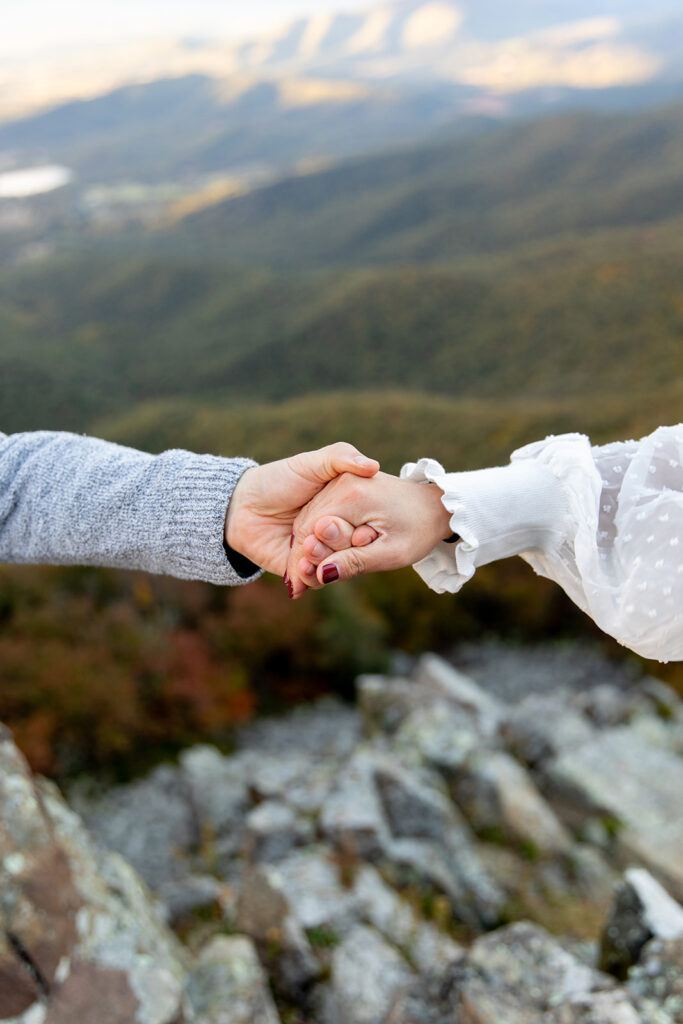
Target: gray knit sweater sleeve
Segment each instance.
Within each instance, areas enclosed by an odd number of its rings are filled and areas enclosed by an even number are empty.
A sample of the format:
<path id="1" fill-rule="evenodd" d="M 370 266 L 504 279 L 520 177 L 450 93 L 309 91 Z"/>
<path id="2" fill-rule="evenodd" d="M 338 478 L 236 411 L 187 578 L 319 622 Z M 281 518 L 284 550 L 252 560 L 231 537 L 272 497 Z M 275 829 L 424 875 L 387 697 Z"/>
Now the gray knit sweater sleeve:
<path id="1" fill-rule="evenodd" d="M 96 565 L 129 568 L 228 585 L 248 582 L 229 563 L 223 544 L 225 514 L 233 491 L 244 470 L 255 464 L 249 459 L 227 459 L 174 449 L 155 456 L 92 438 L 57 432 L 37 432 L 0 436 L 0 562 Z"/>

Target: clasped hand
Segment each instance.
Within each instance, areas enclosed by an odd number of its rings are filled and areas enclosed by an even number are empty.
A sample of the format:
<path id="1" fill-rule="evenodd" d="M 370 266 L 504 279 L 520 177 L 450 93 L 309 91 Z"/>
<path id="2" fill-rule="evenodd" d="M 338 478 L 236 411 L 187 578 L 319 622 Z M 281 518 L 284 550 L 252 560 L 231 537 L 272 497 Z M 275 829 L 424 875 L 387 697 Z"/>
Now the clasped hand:
<path id="1" fill-rule="evenodd" d="M 226 518 L 225 535 L 228 546 L 268 571 L 283 576 L 292 598 L 299 598 L 309 589 L 369 572 L 388 570 L 412 564 L 427 555 L 439 541 L 450 535 L 449 516 L 441 502 L 441 491 L 434 485 L 407 481 L 379 471 L 379 463 L 366 457 L 351 445 L 341 442 L 325 448 L 246 470 L 234 491 Z"/>

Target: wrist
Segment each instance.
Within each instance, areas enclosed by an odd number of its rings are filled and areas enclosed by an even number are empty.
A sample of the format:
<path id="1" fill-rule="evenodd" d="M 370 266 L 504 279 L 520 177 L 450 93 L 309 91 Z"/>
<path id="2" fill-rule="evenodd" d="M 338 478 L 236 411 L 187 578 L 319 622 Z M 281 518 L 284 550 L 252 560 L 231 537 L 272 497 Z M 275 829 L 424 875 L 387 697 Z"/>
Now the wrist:
<path id="1" fill-rule="evenodd" d="M 433 546 L 443 541 L 451 541 L 454 536 L 450 520 L 450 514 L 443 504 L 443 492 L 438 484 L 430 482 L 426 484 L 420 484 L 425 493 L 427 510 L 429 514 L 429 535 L 433 542 Z"/>
<path id="2" fill-rule="evenodd" d="M 248 502 L 250 490 L 249 479 L 253 474 L 255 467 L 250 467 L 243 474 L 237 483 L 234 489 L 227 507 L 224 528 L 224 546 L 242 557 L 251 559 L 247 532 L 248 510 Z"/>

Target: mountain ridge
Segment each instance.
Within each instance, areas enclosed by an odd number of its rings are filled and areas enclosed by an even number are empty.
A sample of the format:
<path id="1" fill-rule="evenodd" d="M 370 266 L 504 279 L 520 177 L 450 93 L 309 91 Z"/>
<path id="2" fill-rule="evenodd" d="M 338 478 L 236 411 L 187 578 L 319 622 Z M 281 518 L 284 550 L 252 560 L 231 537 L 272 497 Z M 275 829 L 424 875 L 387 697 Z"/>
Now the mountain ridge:
<path id="1" fill-rule="evenodd" d="M 560 234 L 644 226 L 683 214 L 683 103 L 645 114 L 616 116 L 570 114 L 530 121 L 353 160 L 303 177 L 285 179 L 188 217 L 171 236 L 182 250 L 277 267 L 358 264 L 448 262 L 502 250 Z"/>

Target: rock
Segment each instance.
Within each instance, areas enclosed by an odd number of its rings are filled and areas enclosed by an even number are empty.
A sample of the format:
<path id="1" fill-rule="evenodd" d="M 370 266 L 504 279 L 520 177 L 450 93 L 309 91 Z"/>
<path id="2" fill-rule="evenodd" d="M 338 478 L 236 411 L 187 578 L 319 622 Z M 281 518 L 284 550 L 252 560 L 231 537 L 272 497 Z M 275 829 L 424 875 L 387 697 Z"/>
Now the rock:
<path id="1" fill-rule="evenodd" d="M 297 999 L 308 989 L 319 973 L 319 966 L 301 925 L 292 915 L 282 874 L 273 866 L 260 865 L 248 868 L 244 872 L 238 898 L 236 923 L 239 930 L 254 939 L 262 960 L 268 967 L 278 988 L 290 998 Z"/>
<path id="2" fill-rule="evenodd" d="M 408 771 L 394 759 L 372 750 L 360 749 L 339 777 L 337 786 L 324 806 L 320 822 L 323 833 L 348 857 L 381 861 L 399 884 L 413 884 L 448 896 L 455 916 L 476 931 L 499 922 L 504 897 L 479 861 L 473 848 L 471 833 L 435 779 Z"/>
<path id="3" fill-rule="evenodd" d="M 414 837 L 441 840 L 451 827 L 462 826 L 462 821 L 440 784 L 440 779 L 420 778 L 416 772 L 409 772 L 395 759 L 386 756 L 374 758 L 373 777 L 386 819 L 393 835 L 397 837 Z"/>
<path id="4" fill-rule="evenodd" d="M 374 675 L 362 675 L 356 679 L 356 690 L 358 705 L 363 718 L 365 735 L 370 737 L 376 734 L 393 734 L 409 714 L 425 703 L 425 690 L 415 683 L 405 679 Z"/>
<path id="5" fill-rule="evenodd" d="M 465 1024 L 546 1024 L 557 1019 L 553 1014 L 561 1008 L 613 987 L 613 980 L 581 963 L 540 927 L 521 921 L 476 940 L 470 952 L 458 994 L 459 1006 Z"/>
<path id="6" fill-rule="evenodd" d="M 535 853 L 546 855 L 566 853 L 571 847 L 572 839 L 538 791 L 533 781 L 523 767 L 505 753 L 491 751 L 474 755 L 462 766 L 451 787 L 454 798 L 476 832 L 487 838 L 521 844 Z"/>
<path id="7" fill-rule="evenodd" d="M 120 854 L 140 873 L 150 887 L 156 889 L 164 883 L 181 879 L 191 871 L 191 854 L 198 848 L 200 837 L 196 819 L 188 800 L 182 776 L 178 769 L 168 766 L 160 766 L 144 779 L 114 789 L 94 800 L 79 800 L 78 805 L 87 827 L 103 846 Z"/>
<path id="8" fill-rule="evenodd" d="M 647 942 L 654 938 L 665 940 L 683 938 L 683 910 L 647 871 L 633 868 L 627 871 L 623 880 L 616 888 L 613 905 L 602 935 L 601 958 L 600 967 L 620 978 L 625 978 L 630 967 L 638 961 L 641 951 Z"/>
<path id="9" fill-rule="evenodd" d="M 251 795 L 256 801 L 276 801 L 291 804 L 290 794 L 309 783 L 312 777 L 316 778 L 322 774 L 324 783 L 322 796 L 326 795 L 331 784 L 328 772 L 320 770 L 320 766 L 313 764 L 308 756 L 295 750 L 287 753 L 272 755 L 265 752 L 245 752 L 237 756 L 236 761 L 248 782 Z"/>
<path id="10" fill-rule="evenodd" d="M 504 707 L 498 700 L 490 695 L 473 680 L 436 655 L 427 653 L 419 659 L 414 674 L 416 682 L 436 698 L 441 698 L 461 713 L 466 721 L 475 724 L 478 732 L 482 735 L 492 735 L 503 715 Z"/>
<path id="11" fill-rule="evenodd" d="M 374 761 L 368 751 L 360 747 L 345 767 L 340 771 L 334 786 L 322 809 L 319 824 L 322 835 L 350 856 L 373 860 L 380 856 L 389 839 L 389 831 L 373 781 Z"/>
<path id="12" fill-rule="evenodd" d="M 461 970 L 458 964 L 450 966 L 445 972 L 437 971 L 421 976 L 415 981 L 400 992 L 383 1024 L 465 1024 L 465 1020 L 457 1007 L 458 999 L 457 993 L 461 983 Z"/>
<path id="13" fill-rule="evenodd" d="M 160 902 L 165 921 L 171 925 L 175 925 L 191 917 L 197 912 L 215 908 L 218 913 L 221 909 L 222 899 L 226 886 L 212 876 L 197 876 L 191 875 L 179 881 L 167 882 L 158 889 L 156 895 Z"/>
<path id="14" fill-rule="evenodd" d="M 201 1024 L 279 1024 L 280 1019 L 267 986 L 267 979 L 258 959 L 253 943 L 244 936 L 220 936 L 213 939 L 201 952 L 197 967 L 189 974 L 186 993 Z"/>
<path id="15" fill-rule="evenodd" d="M 438 771 L 448 783 L 468 756 L 473 752 L 481 748 L 481 738 L 474 727 L 463 723 L 463 717 L 444 700 L 435 700 L 416 709 L 405 718 L 393 739 L 392 748 L 407 763 L 418 765 L 423 764 Z"/>
<path id="16" fill-rule="evenodd" d="M 409 966 L 396 950 L 387 944 L 375 930 L 365 925 L 357 925 L 347 936 L 343 943 L 333 952 L 331 966 L 331 995 L 339 1024 L 382 1024 L 399 990 L 410 983 L 414 976 Z"/>
<path id="17" fill-rule="evenodd" d="M 551 1013 L 548 1024 L 643 1024 L 642 1019 L 627 994 L 621 991 L 595 993 L 580 996 Z"/>
<path id="18" fill-rule="evenodd" d="M 71 967 L 69 974 L 50 996 L 49 1007 L 45 1020 L 46 1024 L 72 1024 L 75 1020 L 80 1024 L 121 1024 L 140 1019 L 138 1002 L 125 972 L 96 966 L 90 963 L 74 962 Z M 158 1012 L 144 1018 L 153 1021 L 172 1021 L 174 1016 L 169 1016 L 169 1006 L 172 1015 L 178 1012 L 178 992 L 173 990 L 170 1000 L 166 998 L 162 987 L 165 979 L 160 978 L 159 993 L 161 1001 Z"/>
<path id="19" fill-rule="evenodd" d="M 639 682 L 637 689 L 638 695 L 648 700 L 656 713 L 663 719 L 671 720 L 680 715 L 682 708 L 682 702 L 672 687 L 653 677 L 649 676 Z"/>
<path id="20" fill-rule="evenodd" d="M 463 843 L 460 836 L 456 835 L 441 844 L 421 839 L 396 839 L 387 844 L 382 862 L 389 876 L 400 886 L 416 887 L 427 893 L 441 893 L 447 897 L 455 920 L 465 924 L 476 933 L 499 922 L 505 899 L 504 894 L 492 879 L 469 844 Z"/>
<path id="21" fill-rule="evenodd" d="M 308 759 L 309 765 L 315 761 L 341 762 L 349 757 L 361 739 L 361 722 L 357 710 L 336 699 L 327 697 L 311 705 L 300 706 L 281 717 L 261 718 L 242 728 L 238 734 L 238 746 L 252 755 L 282 757 L 290 756 L 295 752 Z"/>
<path id="22" fill-rule="evenodd" d="M 530 694 L 508 712 L 501 726 L 502 735 L 510 751 L 518 758 L 533 768 L 565 752 L 575 749 L 591 739 L 595 731 L 585 716 L 579 711 L 569 706 L 567 696 L 560 691 L 545 694 Z"/>
<path id="23" fill-rule="evenodd" d="M 667 750 L 651 746 L 628 726 L 602 732 L 579 747 L 565 753 L 548 765 L 544 772 L 546 787 L 555 808 L 567 823 L 581 827 L 591 815 L 607 823 L 613 840 L 614 852 L 624 861 L 638 860 L 649 868 L 676 898 L 683 899 L 683 818 L 680 813 L 681 793 L 683 789 L 683 759 Z"/>
<path id="24" fill-rule="evenodd" d="M 234 834 L 242 822 L 249 803 L 246 781 L 236 760 L 222 756 L 216 748 L 208 745 L 194 746 L 182 754 L 180 760 L 183 780 L 203 839 L 215 839 L 227 833 Z"/>
<path id="25" fill-rule="evenodd" d="M 170 932 L 166 930 L 147 891 L 135 873 L 118 855 L 95 848 L 80 819 L 68 808 L 54 785 L 35 782 L 6 730 L 0 739 L 0 936 L 0 1019 L 19 1018 L 26 1024 L 31 1022 L 95 1024 L 175 1024 L 184 1012 L 182 985 L 187 969 L 187 956 Z"/>
<path id="26" fill-rule="evenodd" d="M 39 983 L 36 973 L 30 969 L 22 954 L 22 947 L 17 945 L 16 935 L 11 943 L 5 930 L 5 921 L 0 917 L 3 930 L 0 934 L 0 1020 L 17 1017 L 32 1007 L 42 1007 L 46 993 L 44 983 Z"/>
<path id="27" fill-rule="evenodd" d="M 379 874 L 373 867 L 366 865 L 358 873 L 354 886 L 354 893 L 365 922 L 375 927 L 388 941 L 401 950 L 409 962 L 420 971 L 426 972 L 439 970 L 464 956 L 464 950 L 445 933 L 420 918 L 409 902 L 402 898 L 384 882 Z"/>
<path id="28" fill-rule="evenodd" d="M 0 950 L 0 996 L 0 1018 L 21 1013 L 48 994 L 55 981 L 60 964 L 72 955 L 78 942 L 77 918 L 84 902 L 75 880 L 73 866 L 54 834 L 51 822 L 25 761 L 5 729 L 0 732 L 0 935 L 2 939 Z"/>
<path id="29" fill-rule="evenodd" d="M 600 728 L 616 726 L 627 723 L 634 712 L 634 703 L 633 698 L 629 692 L 612 684 L 603 683 L 572 696 L 571 705 L 585 716 L 595 725 Z"/>
<path id="30" fill-rule="evenodd" d="M 129 864 L 118 855 L 94 847 L 79 817 L 68 808 L 54 785 L 41 781 L 40 794 L 55 836 L 67 855 L 83 904 L 77 916 L 79 939 L 71 965 L 72 971 L 80 962 L 123 973 L 138 1002 L 136 1024 L 175 1024 L 183 1009 L 182 987 L 190 960 L 186 951 L 167 928 L 145 885 Z M 68 965 L 62 961 L 63 977 L 68 981 Z M 99 989 L 90 987 L 92 999 Z M 79 1019 L 76 1014 L 68 1020 Z"/>
<path id="31" fill-rule="evenodd" d="M 626 986 L 641 1014 L 642 1019 L 648 1024 L 680 1024 L 683 1019 L 683 939 L 679 938 L 671 941 L 653 940 L 644 949 L 639 963 L 631 969 Z"/>
<path id="32" fill-rule="evenodd" d="M 317 814 L 332 788 L 338 769 L 349 760 L 360 739 L 361 721 L 357 710 L 327 697 L 311 706 L 299 707 L 283 717 L 260 719 L 241 729 L 237 737 L 242 749 L 233 759 L 243 777 L 247 778 L 252 795 L 259 801 L 274 799 L 288 804 L 296 811 L 306 814 Z"/>
<path id="33" fill-rule="evenodd" d="M 278 865 L 278 870 L 290 907 L 290 913 L 305 932 L 324 931 L 332 936 L 343 934 L 358 921 L 359 915 L 358 899 L 352 887 L 343 885 L 340 878 L 341 868 L 332 851 L 323 847 L 311 847 L 293 854 Z"/>
<path id="34" fill-rule="evenodd" d="M 616 874 L 601 852 L 588 844 L 584 843 L 575 843 L 570 852 L 568 858 L 572 876 L 580 893 L 590 900 L 597 907 L 603 907 L 607 909 L 610 903 L 616 879 Z"/>
<path id="35" fill-rule="evenodd" d="M 666 749 L 679 756 L 683 756 L 683 715 L 672 719 L 668 719 L 652 713 L 640 713 L 633 716 L 630 723 L 631 729 L 645 742 L 652 746 L 659 747 Z"/>
<path id="36" fill-rule="evenodd" d="M 252 809 L 246 818 L 243 845 L 244 854 L 251 862 L 274 862 L 284 859 L 295 847 L 314 842 L 314 829 L 310 821 L 305 821 L 296 816 L 292 809 L 285 804 L 270 799 Z"/>

